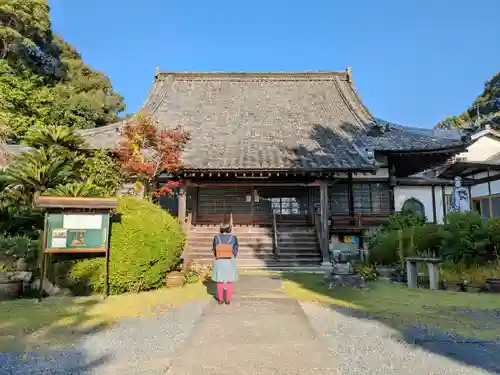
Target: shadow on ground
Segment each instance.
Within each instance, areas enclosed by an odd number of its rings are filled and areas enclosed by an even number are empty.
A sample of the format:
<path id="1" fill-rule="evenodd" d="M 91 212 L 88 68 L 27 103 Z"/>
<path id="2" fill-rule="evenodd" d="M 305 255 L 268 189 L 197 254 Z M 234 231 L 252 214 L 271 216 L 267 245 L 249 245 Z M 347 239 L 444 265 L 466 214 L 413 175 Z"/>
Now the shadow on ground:
<path id="1" fill-rule="evenodd" d="M 298 299 L 322 302 L 339 313 L 359 319 L 376 320 L 400 332 L 397 339 L 459 362 L 495 373 L 500 373 L 500 302 L 499 295 L 455 293 L 420 289 L 410 290 L 405 286 L 387 282 L 376 282 L 369 285 L 369 291 L 339 288 L 331 290 L 323 275 L 301 274 L 289 273 L 282 276 L 289 294 Z"/>
<path id="2" fill-rule="evenodd" d="M 208 295 L 209 294 L 214 299 L 216 300 L 217 298 L 217 290 L 216 283 L 211 280 L 206 280 L 202 282 L 205 287 Z"/>
<path id="3" fill-rule="evenodd" d="M 5 374 L 36 374 L 40 373 L 53 374 L 66 374 L 76 370 L 84 372 L 101 365 L 108 360 L 107 356 L 89 358 L 83 350 L 78 350 L 74 347 L 84 338 L 108 328 L 109 324 L 97 320 L 89 311 L 100 301 L 96 299 L 79 300 L 66 297 L 53 297 L 38 303 L 34 300 L 24 299 L 0 302 L 0 356 L 0 366 Z"/>

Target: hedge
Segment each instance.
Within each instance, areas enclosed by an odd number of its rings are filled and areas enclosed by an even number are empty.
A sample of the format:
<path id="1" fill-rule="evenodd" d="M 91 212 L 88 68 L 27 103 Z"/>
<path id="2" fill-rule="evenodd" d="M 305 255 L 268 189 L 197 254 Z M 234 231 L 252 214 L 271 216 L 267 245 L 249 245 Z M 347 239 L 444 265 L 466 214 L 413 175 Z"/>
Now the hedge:
<path id="1" fill-rule="evenodd" d="M 158 288 L 164 285 L 165 275 L 179 264 L 185 239 L 185 235 L 177 219 L 153 203 L 132 197 L 124 197 L 119 199 L 118 212 L 112 225 L 110 251 L 109 277 L 111 294 L 118 294 L 126 292 L 139 292 Z M 104 288 L 104 258 L 86 259 L 71 263 L 66 279 L 66 284 L 77 294 L 88 292 L 101 293 Z"/>

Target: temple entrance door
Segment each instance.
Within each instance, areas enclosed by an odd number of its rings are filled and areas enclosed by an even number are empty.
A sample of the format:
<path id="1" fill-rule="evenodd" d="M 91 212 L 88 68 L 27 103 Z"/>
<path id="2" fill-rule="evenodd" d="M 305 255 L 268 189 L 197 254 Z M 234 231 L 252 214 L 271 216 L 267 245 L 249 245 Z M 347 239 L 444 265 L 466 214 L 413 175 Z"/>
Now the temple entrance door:
<path id="1" fill-rule="evenodd" d="M 307 223 L 308 215 L 309 199 L 307 187 L 282 187 L 256 186 L 254 189 L 254 220 L 256 224 L 264 222 L 272 222 L 273 213 L 275 213 L 279 223 L 292 223 L 303 224 Z"/>

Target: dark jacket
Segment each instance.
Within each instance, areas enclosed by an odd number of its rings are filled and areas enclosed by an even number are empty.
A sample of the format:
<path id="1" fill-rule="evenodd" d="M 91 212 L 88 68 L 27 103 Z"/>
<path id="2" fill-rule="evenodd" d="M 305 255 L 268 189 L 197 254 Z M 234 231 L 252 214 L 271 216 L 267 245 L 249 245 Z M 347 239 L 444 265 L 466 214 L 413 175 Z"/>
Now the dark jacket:
<path id="1" fill-rule="evenodd" d="M 228 234 L 224 233 L 225 234 L 220 234 L 215 236 L 213 242 L 213 252 L 215 256 L 215 253 L 217 244 L 221 243 L 226 244 L 232 244 L 233 252 L 233 256 L 236 257 L 238 253 L 238 241 L 237 236 L 236 236 L 232 234 Z"/>

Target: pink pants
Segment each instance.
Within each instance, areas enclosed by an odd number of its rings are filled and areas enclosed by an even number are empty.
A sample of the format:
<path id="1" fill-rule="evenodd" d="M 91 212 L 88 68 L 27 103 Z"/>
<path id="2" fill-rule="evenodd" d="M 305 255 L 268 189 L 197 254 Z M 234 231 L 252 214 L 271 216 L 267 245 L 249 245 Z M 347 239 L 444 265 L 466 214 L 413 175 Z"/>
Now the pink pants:
<path id="1" fill-rule="evenodd" d="M 231 300 L 232 292 L 232 283 L 230 282 L 217 282 L 217 297 L 219 301 L 223 301 L 224 299 L 223 300 L 224 294 L 223 296 L 224 290 L 224 285 L 225 283 L 226 295 L 226 301 L 230 301 Z"/>

